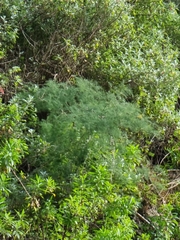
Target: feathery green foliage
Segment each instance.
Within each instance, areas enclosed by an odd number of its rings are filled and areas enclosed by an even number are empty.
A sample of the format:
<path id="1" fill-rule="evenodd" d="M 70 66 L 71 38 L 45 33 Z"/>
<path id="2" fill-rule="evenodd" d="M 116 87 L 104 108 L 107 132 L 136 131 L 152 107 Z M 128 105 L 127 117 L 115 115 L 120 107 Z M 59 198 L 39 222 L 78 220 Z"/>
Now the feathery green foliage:
<path id="1" fill-rule="evenodd" d="M 54 173 L 55 166 L 58 173 L 58 166 L 65 165 L 69 169 L 60 171 L 67 176 L 67 172 L 71 172 L 69 168 L 71 164 L 72 172 L 75 165 L 81 164 L 93 154 L 95 158 L 96 154 L 100 152 L 99 156 L 108 154 L 108 151 L 118 152 L 118 156 L 121 154 L 125 154 L 127 145 L 133 141 L 133 133 L 136 134 L 141 132 L 145 136 L 155 133 L 152 126 L 146 117 L 141 112 L 135 104 L 127 103 L 116 91 L 116 95 L 112 93 L 107 93 L 95 84 L 84 79 L 76 79 L 74 84 L 65 83 L 59 84 L 53 81 L 48 82 L 46 86 L 38 90 L 35 94 L 35 100 L 38 113 L 45 112 L 48 114 L 47 118 L 41 122 L 40 132 L 43 139 L 52 145 L 48 159 L 53 156 L 52 165 L 52 172 Z"/>

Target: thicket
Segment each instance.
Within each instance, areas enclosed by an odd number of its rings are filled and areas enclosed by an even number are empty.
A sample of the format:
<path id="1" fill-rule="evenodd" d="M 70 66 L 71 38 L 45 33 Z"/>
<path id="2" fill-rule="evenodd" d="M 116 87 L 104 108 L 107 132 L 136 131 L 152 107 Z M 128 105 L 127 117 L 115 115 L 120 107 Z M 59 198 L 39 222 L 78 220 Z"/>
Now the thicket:
<path id="1" fill-rule="evenodd" d="M 33 0 L 29 1 L 19 0 L 4 0 L 0 5 L 0 88 L 1 95 L 0 115 L 0 239 L 96 239 L 133 239 L 146 240 L 179 239 L 180 231 L 179 170 L 179 143 L 180 137 L 179 114 L 179 102 L 180 74 L 179 70 L 180 32 L 180 15 L 177 1 L 145 0 L 91 0 Z"/>

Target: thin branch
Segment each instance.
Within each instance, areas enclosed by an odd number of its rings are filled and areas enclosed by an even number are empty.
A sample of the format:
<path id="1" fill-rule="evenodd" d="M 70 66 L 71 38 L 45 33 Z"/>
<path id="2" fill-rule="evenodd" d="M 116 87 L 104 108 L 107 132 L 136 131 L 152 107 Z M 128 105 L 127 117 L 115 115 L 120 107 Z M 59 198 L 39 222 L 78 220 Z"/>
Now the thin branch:
<path id="1" fill-rule="evenodd" d="M 174 188 L 178 186 L 179 184 L 180 186 L 180 178 L 178 178 L 173 181 L 167 184 L 170 185 L 172 185 L 167 189 L 169 190 Z"/>
<path id="2" fill-rule="evenodd" d="M 173 149 L 172 151 L 167 153 L 162 159 L 159 164 L 161 165 L 164 160 L 173 152 L 178 151 L 180 150 L 180 148 L 176 148 L 178 149 Z"/>
<path id="3" fill-rule="evenodd" d="M 170 152 L 166 154 L 162 159 L 159 164 L 161 165 L 165 159 L 169 156 L 171 152 Z"/>
<path id="4" fill-rule="evenodd" d="M 136 213 L 138 216 L 139 217 L 145 222 L 155 229 L 155 227 L 152 223 L 139 213 L 137 211 Z"/>
<path id="5" fill-rule="evenodd" d="M 12 171 L 14 175 L 20 183 L 23 188 L 29 197 L 32 198 L 32 197 L 29 193 L 24 185 L 21 180 L 17 175 L 15 171 L 12 169 Z"/>
<path id="6" fill-rule="evenodd" d="M 21 29 L 22 33 L 25 38 L 30 45 L 34 48 L 34 46 L 29 40 L 27 37 L 27 35 L 21 27 Z M 32 41 L 33 41 L 33 40 L 32 39 Z"/>

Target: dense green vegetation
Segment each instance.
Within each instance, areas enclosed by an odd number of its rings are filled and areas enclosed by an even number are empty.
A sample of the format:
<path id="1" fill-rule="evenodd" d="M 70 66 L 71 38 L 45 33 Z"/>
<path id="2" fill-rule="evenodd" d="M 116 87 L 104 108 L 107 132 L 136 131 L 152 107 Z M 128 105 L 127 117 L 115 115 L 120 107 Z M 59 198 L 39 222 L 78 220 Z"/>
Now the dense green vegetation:
<path id="1" fill-rule="evenodd" d="M 180 8 L 178 1 L 162 0 L 54 0 L 5 0 L 0 3 L 0 176 L 0 239 L 89 240 L 178 240 L 180 235 L 180 152 L 180 71 L 179 67 L 180 41 Z"/>

